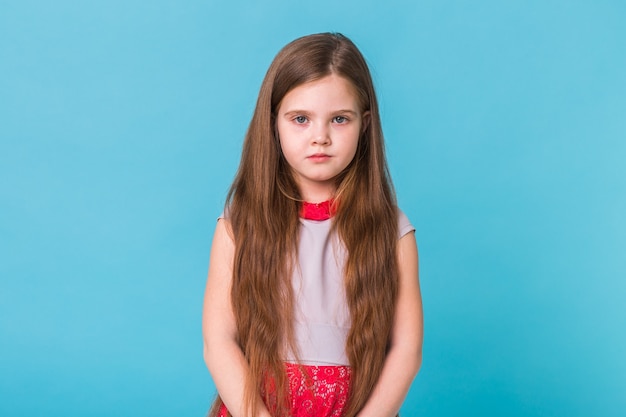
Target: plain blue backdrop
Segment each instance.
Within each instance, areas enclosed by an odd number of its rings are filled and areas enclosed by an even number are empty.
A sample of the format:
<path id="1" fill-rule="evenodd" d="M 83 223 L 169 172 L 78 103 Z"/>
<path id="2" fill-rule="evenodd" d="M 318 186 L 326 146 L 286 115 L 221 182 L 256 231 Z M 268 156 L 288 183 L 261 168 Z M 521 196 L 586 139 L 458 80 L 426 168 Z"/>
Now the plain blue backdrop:
<path id="1" fill-rule="evenodd" d="M 426 324 L 423 366 L 402 409 L 403 416 L 622 416 L 626 407 L 626 219 L 626 3 L 619 1 L 319 1 L 315 2 L 243 1 L 0 1 L 0 416 L 204 416 L 215 392 L 202 358 L 201 309 L 212 231 L 238 163 L 241 144 L 264 73 L 279 48 L 296 37 L 322 31 L 339 31 L 352 38 L 369 60 L 378 90 L 390 164 L 401 205 L 417 228 Z"/>

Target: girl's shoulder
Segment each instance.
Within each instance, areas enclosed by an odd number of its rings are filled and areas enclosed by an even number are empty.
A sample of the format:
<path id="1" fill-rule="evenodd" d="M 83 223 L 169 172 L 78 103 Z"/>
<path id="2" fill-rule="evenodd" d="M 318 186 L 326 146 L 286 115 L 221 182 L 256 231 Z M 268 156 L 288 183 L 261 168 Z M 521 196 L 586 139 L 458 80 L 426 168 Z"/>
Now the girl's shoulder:
<path id="1" fill-rule="evenodd" d="M 406 215 L 402 210 L 398 208 L 397 210 L 398 214 L 398 239 L 409 233 L 416 230 Z"/>

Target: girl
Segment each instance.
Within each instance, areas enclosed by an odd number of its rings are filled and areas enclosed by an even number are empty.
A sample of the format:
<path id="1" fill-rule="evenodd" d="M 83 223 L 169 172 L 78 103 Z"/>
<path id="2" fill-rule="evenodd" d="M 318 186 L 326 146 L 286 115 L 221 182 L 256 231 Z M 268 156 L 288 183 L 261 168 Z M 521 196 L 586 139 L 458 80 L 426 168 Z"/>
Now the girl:
<path id="1" fill-rule="evenodd" d="M 374 88 L 366 62 L 354 44 L 343 35 L 326 33 L 308 36 L 293 41 L 279 52 L 265 76 L 243 147 L 240 166 L 228 195 L 224 215 L 218 220 L 211 252 L 203 315 L 204 357 L 219 394 L 209 416 L 260 417 L 380 417 L 396 415 L 420 366 L 422 342 L 422 311 L 418 277 L 417 249 L 411 224 L 397 206 L 385 159 L 383 137 Z"/>

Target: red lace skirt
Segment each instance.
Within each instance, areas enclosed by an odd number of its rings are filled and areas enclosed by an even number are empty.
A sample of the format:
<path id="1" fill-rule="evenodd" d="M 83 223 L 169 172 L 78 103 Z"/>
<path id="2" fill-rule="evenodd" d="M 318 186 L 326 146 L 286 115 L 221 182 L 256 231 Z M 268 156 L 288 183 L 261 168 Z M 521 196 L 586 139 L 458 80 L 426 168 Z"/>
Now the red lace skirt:
<path id="1" fill-rule="evenodd" d="M 300 365 L 286 363 L 286 371 L 289 385 L 291 409 L 290 417 L 342 417 L 346 408 L 350 387 L 351 371 L 349 366 L 322 366 Z M 228 412 L 223 403 L 218 413 L 218 417 L 226 417 Z"/>

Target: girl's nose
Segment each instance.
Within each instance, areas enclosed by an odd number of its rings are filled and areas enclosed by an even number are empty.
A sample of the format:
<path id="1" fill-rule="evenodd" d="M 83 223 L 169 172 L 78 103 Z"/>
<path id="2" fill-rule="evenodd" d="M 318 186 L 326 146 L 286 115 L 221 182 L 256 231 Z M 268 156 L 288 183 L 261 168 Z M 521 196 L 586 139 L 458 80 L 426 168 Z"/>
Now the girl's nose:
<path id="1" fill-rule="evenodd" d="M 325 145 L 330 143 L 330 135 L 329 128 L 327 124 L 320 124 L 313 133 L 314 134 L 313 139 L 315 144 L 320 144 Z"/>

